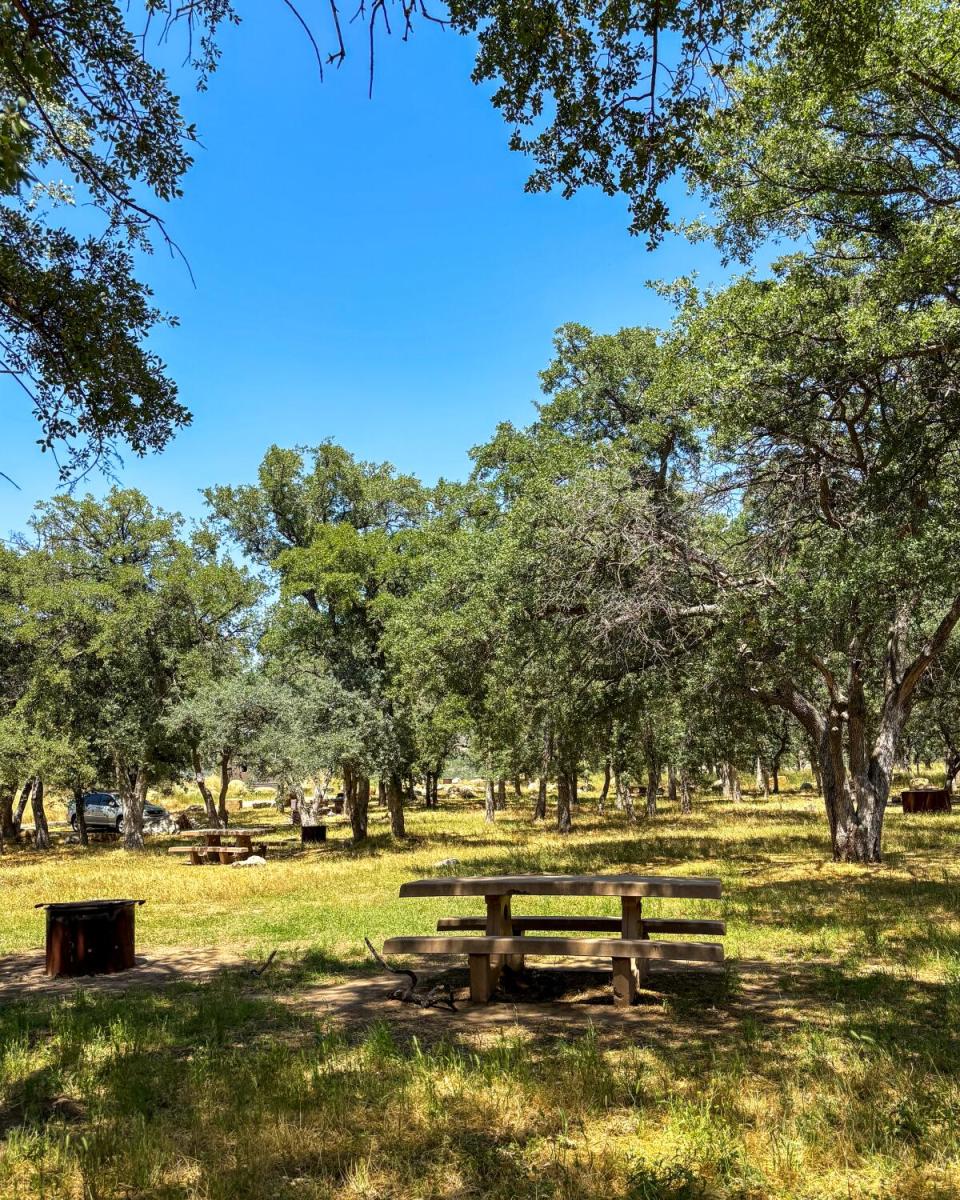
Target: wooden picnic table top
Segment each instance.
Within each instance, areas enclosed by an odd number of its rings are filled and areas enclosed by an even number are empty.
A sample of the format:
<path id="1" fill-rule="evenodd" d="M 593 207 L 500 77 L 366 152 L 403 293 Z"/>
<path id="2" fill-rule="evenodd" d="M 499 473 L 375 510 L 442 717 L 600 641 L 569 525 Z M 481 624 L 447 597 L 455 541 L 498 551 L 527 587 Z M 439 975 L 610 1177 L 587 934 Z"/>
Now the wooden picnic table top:
<path id="1" fill-rule="evenodd" d="M 657 876 L 628 874 L 586 875 L 535 875 L 531 874 L 476 877 L 451 877 L 414 880 L 401 884 L 399 897 L 452 896 L 542 895 L 646 897 L 666 897 L 708 899 L 719 899 L 722 895 L 721 880 L 713 878 Z"/>
<path id="2" fill-rule="evenodd" d="M 236 827 L 206 828 L 192 829 L 180 831 L 172 836 L 184 838 L 188 837 L 216 835 L 231 837 L 236 836 L 244 836 L 271 832 L 271 831 L 280 827 L 272 826 L 260 826 L 256 827 Z"/>

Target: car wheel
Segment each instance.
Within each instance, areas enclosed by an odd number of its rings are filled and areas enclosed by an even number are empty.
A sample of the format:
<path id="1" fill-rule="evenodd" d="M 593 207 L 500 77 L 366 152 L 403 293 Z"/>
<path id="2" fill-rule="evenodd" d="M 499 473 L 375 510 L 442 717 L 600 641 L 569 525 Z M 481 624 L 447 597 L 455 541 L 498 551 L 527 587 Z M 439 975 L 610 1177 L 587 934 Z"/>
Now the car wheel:
<path id="1" fill-rule="evenodd" d="M 79 832 L 79 825 L 77 816 L 73 815 L 70 822 L 72 827 L 75 832 Z"/>
<path id="2" fill-rule="evenodd" d="M 122 815 L 117 817 L 116 824 L 116 832 L 118 835 L 123 833 L 123 819 Z"/>

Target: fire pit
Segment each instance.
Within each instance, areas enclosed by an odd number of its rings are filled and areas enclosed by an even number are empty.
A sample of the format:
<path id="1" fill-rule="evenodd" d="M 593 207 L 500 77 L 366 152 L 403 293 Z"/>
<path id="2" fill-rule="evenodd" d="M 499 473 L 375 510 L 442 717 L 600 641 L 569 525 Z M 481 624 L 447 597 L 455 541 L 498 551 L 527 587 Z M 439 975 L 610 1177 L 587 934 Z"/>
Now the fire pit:
<path id="1" fill-rule="evenodd" d="M 951 799 L 949 791 L 945 789 L 918 789 L 916 790 L 906 790 L 901 793 L 902 806 L 905 813 L 929 812 L 951 812 Z"/>
<path id="2" fill-rule="evenodd" d="M 40 904 L 34 907 L 46 909 L 46 974 L 53 976 L 77 976 L 118 973 L 135 966 L 135 909 L 144 900 L 122 899 L 96 899 L 86 901 Z"/>

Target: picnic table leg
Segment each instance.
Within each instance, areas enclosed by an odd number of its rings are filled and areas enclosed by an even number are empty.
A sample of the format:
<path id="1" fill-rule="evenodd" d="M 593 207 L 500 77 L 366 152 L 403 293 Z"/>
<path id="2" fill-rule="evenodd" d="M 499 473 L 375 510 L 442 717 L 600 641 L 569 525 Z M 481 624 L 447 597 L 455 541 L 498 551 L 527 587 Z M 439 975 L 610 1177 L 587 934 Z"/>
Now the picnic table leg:
<path id="1" fill-rule="evenodd" d="M 221 846 L 221 835 L 217 833 L 205 835 L 205 842 L 208 847 Z"/>
<path id="2" fill-rule="evenodd" d="M 491 956 L 480 954 L 469 954 L 470 994 L 471 1001 L 481 1003 L 489 1002 L 493 987 L 491 964 Z"/>
<path id="3" fill-rule="evenodd" d="M 512 910 L 511 897 L 507 897 L 505 917 L 505 924 L 506 936 L 523 936 L 522 933 L 515 933 L 512 921 Z M 512 954 L 505 957 L 505 963 L 514 971 L 519 972 L 524 970 L 525 962 L 524 954 Z"/>
<path id="4" fill-rule="evenodd" d="M 252 853 L 252 835 L 248 834 L 236 834 L 236 845 Z"/>
<path id="5" fill-rule="evenodd" d="M 510 897 L 506 895 L 490 895 L 485 897 L 486 905 L 486 936 L 512 937 L 512 926 L 510 910 Z M 503 968 L 507 956 L 491 955 L 489 959 L 490 990 L 495 987 Z"/>
<path id="6" fill-rule="evenodd" d="M 618 1006 L 626 1006 L 632 1004 L 636 999 L 638 984 L 647 977 L 649 965 L 647 960 L 622 957 L 614 957 L 613 962 L 613 979 L 614 1003 Z M 622 897 L 621 937 L 625 939 L 635 939 L 644 937 L 641 913 L 641 899 L 637 897 Z"/>

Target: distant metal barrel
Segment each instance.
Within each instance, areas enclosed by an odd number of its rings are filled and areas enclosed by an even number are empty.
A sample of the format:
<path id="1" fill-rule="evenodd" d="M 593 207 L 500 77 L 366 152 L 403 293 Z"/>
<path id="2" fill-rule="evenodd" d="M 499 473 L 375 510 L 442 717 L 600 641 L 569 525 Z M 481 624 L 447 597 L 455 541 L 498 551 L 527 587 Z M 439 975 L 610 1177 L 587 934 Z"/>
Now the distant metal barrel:
<path id="1" fill-rule="evenodd" d="M 68 977 L 117 973 L 135 966 L 135 909 L 145 901 L 129 899 L 98 899 L 86 901 L 40 904 L 46 911 L 46 971 L 47 975 Z"/>

